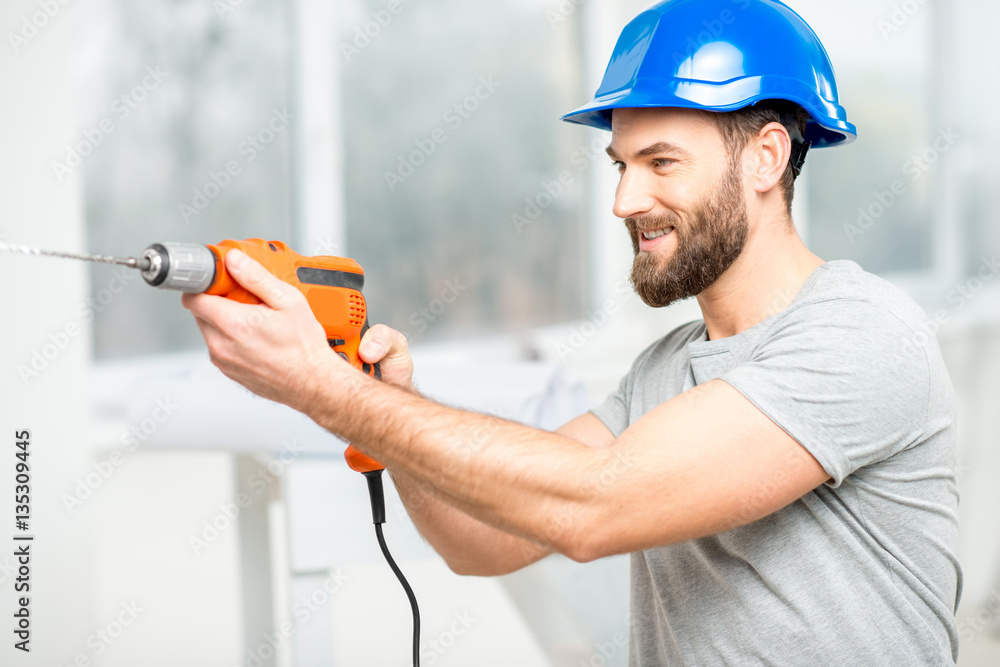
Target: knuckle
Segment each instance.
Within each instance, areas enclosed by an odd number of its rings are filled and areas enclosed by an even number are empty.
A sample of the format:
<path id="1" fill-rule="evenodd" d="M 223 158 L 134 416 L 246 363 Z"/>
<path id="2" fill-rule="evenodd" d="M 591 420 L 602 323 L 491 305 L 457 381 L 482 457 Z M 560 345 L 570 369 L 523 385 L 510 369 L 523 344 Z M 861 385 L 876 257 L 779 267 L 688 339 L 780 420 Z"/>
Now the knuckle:
<path id="1" fill-rule="evenodd" d="M 395 337 L 391 328 L 384 324 L 374 324 L 369 331 L 372 339 L 383 345 L 388 354 L 392 350 L 395 345 Z"/>
<path id="2" fill-rule="evenodd" d="M 224 367 L 226 362 L 218 352 L 212 349 L 209 354 L 210 361 L 214 366 L 220 370 L 224 370 Z"/>

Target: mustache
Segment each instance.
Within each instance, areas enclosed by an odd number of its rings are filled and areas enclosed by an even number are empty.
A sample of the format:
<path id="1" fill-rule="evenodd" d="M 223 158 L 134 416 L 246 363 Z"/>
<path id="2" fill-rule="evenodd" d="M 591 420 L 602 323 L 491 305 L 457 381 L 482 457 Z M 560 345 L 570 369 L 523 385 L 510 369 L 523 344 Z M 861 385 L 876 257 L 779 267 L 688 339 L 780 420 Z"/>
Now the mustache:
<path id="1" fill-rule="evenodd" d="M 626 218 L 624 222 L 628 230 L 634 237 L 641 233 L 667 227 L 678 228 L 679 217 L 674 214 L 661 214 L 656 215 Z"/>
<path id="2" fill-rule="evenodd" d="M 674 214 L 661 214 L 626 218 L 624 222 L 629 233 L 629 237 L 633 248 L 634 254 L 638 256 L 640 253 L 640 235 L 645 232 L 666 227 L 675 227 L 675 232 L 679 238 L 683 238 L 677 225 L 678 217 Z"/>

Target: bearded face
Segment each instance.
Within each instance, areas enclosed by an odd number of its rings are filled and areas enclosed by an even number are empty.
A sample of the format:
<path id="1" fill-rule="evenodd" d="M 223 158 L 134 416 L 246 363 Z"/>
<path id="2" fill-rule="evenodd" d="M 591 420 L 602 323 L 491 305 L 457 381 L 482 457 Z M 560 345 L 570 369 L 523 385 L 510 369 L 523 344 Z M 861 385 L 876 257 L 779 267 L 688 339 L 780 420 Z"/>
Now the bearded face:
<path id="1" fill-rule="evenodd" d="M 736 159 L 730 159 L 728 171 L 715 189 L 695 208 L 687 222 L 673 213 L 663 215 L 628 218 L 624 221 L 631 236 L 635 255 L 631 279 L 636 292 L 647 305 L 656 308 L 665 307 L 677 301 L 697 295 L 716 282 L 741 254 L 748 236 L 748 223 L 740 167 Z M 655 252 L 640 251 L 639 234 L 668 227 L 673 227 L 673 233 L 678 235 L 676 248 L 671 257 L 664 257 Z"/>

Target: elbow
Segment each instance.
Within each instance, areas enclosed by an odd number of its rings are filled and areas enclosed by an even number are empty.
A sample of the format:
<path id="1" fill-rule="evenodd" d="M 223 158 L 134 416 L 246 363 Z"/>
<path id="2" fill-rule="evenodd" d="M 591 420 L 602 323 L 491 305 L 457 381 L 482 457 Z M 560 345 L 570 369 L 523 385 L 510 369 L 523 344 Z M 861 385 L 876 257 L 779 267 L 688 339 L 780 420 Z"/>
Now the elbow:
<path id="1" fill-rule="evenodd" d="M 497 575 L 490 572 L 480 564 L 466 562 L 462 561 L 446 560 L 445 562 L 453 573 L 460 576 L 475 576 L 484 577 Z"/>
<path id="2" fill-rule="evenodd" d="M 628 551 L 624 549 L 629 531 L 628 518 L 621 509 L 630 503 L 628 492 L 632 485 L 628 479 L 629 466 L 625 454 L 615 452 L 613 447 L 602 451 L 610 458 L 600 469 L 593 478 L 583 480 L 581 487 L 585 492 L 559 506 L 560 514 L 548 522 L 549 529 L 557 538 L 549 542 L 559 553 L 576 562 L 583 564 Z"/>
<path id="3" fill-rule="evenodd" d="M 453 573 L 460 576 L 480 576 L 479 573 L 475 567 L 469 567 L 470 564 L 446 560 L 445 562 Z"/>
<path id="4" fill-rule="evenodd" d="M 521 568 L 515 567 L 509 567 L 502 564 L 480 561 L 451 559 L 445 558 L 445 563 L 452 572 L 457 575 L 467 577 L 496 577 L 511 573 Z"/>
<path id="5" fill-rule="evenodd" d="M 460 576 L 495 577 L 514 573 L 540 560 L 554 552 L 551 548 L 519 539 L 511 539 L 504 543 L 491 548 L 481 549 L 476 557 L 458 558 L 454 556 L 442 556 L 451 571 Z"/>
<path id="6" fill-rule="evenodd" d="M 594 518 L 586 520 L 580 520 L 557 544 L 557 551 L 569 559 L 582 564 L 589 563 L 616 553 L 612 546 L 608 533 L 609 524 L 605 520 Z"/>
<path id="7" fill-rule="evenodd" d="M 576 562 L 582 564 L 593 562 L 607 555 L 601 546 L 589 539 L 581 539 L 565 545 L 563 549 L 560 550 L 563 555 Z"/>

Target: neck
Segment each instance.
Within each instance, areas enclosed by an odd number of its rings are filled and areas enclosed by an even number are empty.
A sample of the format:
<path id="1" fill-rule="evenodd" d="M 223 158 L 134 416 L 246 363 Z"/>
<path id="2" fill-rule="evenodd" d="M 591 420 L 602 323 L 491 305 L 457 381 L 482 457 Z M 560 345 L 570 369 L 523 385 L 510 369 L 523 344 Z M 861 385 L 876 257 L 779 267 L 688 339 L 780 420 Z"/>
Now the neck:
<path id="1" fill-rule="evenodd" d="M 697 296 L 710 340 L 716 340 L 738 334 L 786 308 L 815 269 L 825 262 L 807 249 L 795 230 L 780 224 L 753 225 L 743 253 L 714 284 Z"/>

